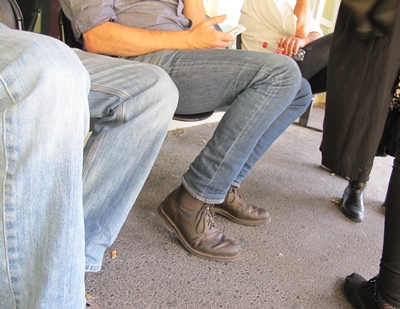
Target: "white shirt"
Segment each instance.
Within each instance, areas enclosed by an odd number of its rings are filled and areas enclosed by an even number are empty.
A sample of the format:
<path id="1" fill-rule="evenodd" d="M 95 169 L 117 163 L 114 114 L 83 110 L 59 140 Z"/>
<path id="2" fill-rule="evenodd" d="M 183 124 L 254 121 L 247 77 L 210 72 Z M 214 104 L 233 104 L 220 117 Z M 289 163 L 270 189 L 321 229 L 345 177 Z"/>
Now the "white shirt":
<path id="1" fill-rule="evenodd" d="M 297 0 L 245 0 L 241 10 L 241 15 L 238 23 L 245 25 L 247 30 L 241 34 L 242 42 L 242 49 L 269 52 L 275 52 L 279 41 L 282 37 L 295 36 L 297 19 L 293 11 Z M 313 32 L 317 32 L 323 35 L 322 31 L 315 19 L 311 15 L 308 24 L 308 33 Z"/>

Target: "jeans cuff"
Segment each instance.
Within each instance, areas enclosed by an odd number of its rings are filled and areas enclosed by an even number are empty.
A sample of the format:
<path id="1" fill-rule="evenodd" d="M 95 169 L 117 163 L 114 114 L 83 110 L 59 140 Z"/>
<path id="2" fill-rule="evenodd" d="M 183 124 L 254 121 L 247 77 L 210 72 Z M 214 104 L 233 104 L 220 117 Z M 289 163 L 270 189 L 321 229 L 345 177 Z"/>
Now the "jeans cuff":
<path id="1" fill-rule="evenodd" d="M 99 265 L 85 264 L 85 272 L 99 272 L 101 269 L 101 264 Z"/>

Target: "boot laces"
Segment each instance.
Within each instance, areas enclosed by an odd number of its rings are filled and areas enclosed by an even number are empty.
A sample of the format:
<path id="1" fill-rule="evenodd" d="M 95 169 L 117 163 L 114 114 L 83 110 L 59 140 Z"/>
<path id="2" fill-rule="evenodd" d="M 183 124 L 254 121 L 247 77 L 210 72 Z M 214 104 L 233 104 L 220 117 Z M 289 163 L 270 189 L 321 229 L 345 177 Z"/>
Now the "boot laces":
<path id="1" fill-rule="evenodd" d="M 363 282 L 362 282 L 361 286 L 367 291 L 372 293 L 371 294 L 375 295 L 375 287 L 377 280 L 378 276 L 376 276 L 367 281 Z"/>
<path id="2" fill-rule="evenodd" d="M 257 208 L 250 204 L 245 201 L 242 197 L 240 193 L 238 193 L 238 188 L 233 186 L 231 186 L 231 192 L 235 193 L 233 198 L 232 201 L 227 200 L 228 203 L 232 204 L 234 203 L 236 199 L 238 199 L 238 203 L 245 208 L 246 208 L 250 210 L 256 210 Z M 228 195 L 229 197 L 229 194 Z"/>
<path id="3" fill-rule="evenodd" d="M 242 198 L 241 194 L 238 192 L 238 188 L 233 186 L 231 186 L 230 191 L 228 194 L 228 198 L 229 197 L 229 193 L 232 192 L 234 196 L 233 197 L 232 201 L 229 201 L 227 197 L 227 202 L 231 204 L 235 202 L 236 200 L 237 199 L 238 199 L 240 204 L 246 204 Z"/>
<path id="4" fill-rule="evenodd" d="M 201 234 L 207 229 L 212 230 L 212 228 L 216 228 L 216 225 L 213 217 L 214 213 L 213 208 L 214 204 L 204 204 L 198 213 L 197 218 L 198 223 L 197 226 L 197 231 L 200 235 Z"/>
<path id="5" fill-rule="evenodd" d="M 232 201 L 228 201 L 229 203 L 233 203 L 236 199 L 237 198 L 241 199 L 241 195 L 237 192 L 237 188 L 232 186 L 231 188 L 231 192 L 233 192 L 234 196 Z"/>

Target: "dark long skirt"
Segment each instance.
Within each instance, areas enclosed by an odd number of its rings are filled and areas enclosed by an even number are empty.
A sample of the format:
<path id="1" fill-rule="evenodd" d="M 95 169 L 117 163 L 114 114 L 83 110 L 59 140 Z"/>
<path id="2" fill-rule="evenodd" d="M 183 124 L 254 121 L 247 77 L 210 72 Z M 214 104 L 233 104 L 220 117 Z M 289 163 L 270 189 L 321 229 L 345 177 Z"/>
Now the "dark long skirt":
<path id="1" fill-rule="evenodd" d="M 335 29 L 328 67 L 328 79 L 327 88 L 326 111 L 323 128 L 323 137 L 320 149 L 322 154 L 322 164 L 341 176 L 367 182 L 383 131 L 393 93 L 393 87 L 399 75 L 400 65 L 400 22 L 399 11 L 395 22 L 394 31 L 390 34 L 368 39 L 361 39 L 355 35 L 354 26 L 350 21 L 348 8 L 341 5 Z"/>

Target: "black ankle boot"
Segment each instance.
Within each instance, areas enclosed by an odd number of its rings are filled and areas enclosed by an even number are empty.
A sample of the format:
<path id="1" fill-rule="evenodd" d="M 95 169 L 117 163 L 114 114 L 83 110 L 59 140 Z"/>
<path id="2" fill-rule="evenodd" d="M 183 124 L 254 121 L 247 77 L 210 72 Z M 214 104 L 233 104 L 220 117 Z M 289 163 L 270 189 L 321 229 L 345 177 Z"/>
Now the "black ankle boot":
<path id="1" fill-rule="evenodd" d="M 366 186 L 366 182 L 360 182 L 356 180 L 350 180 L 348 185 L 345 190 L 343 194 L 342 200 L 341 207 L 342 212 L 349 218 L 354 221 L 360 222 L 364 220 L 365 218 L 364 202 L 363 200 L 364 190 Z"/>
<path id="2" fill-rule="evenodd" d="M 347 300 L 351 303 L 354 308 L 359 309 L 398 309 L 398 306 L 394 306 L 385 301 L 381 296 L 377 290 L 377 276 L 367 281 L 360 274 L 354 273 L 345 279 L 344 290 Z"/>

